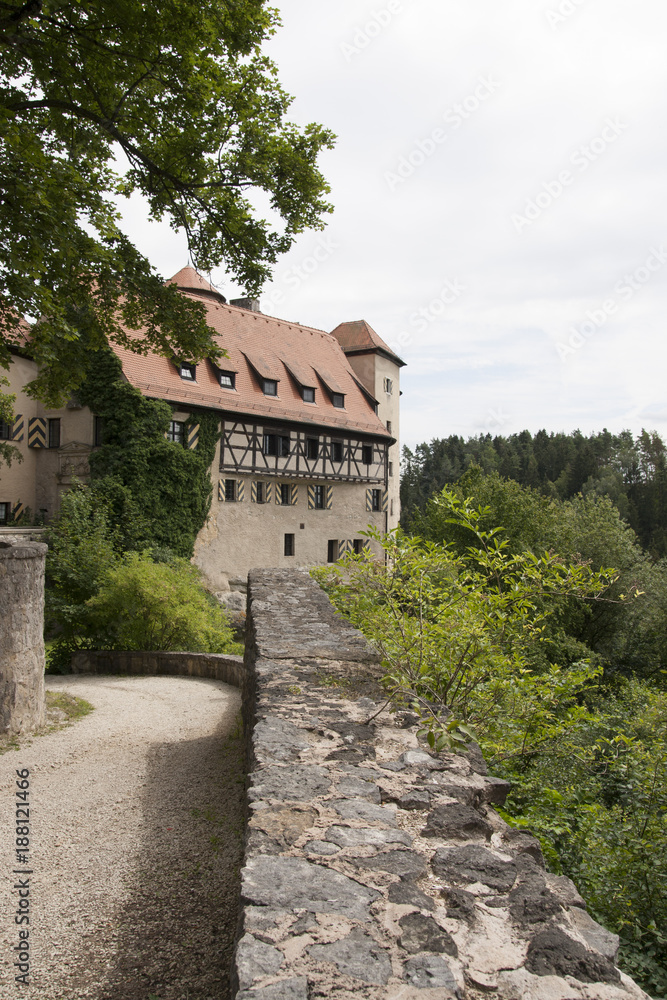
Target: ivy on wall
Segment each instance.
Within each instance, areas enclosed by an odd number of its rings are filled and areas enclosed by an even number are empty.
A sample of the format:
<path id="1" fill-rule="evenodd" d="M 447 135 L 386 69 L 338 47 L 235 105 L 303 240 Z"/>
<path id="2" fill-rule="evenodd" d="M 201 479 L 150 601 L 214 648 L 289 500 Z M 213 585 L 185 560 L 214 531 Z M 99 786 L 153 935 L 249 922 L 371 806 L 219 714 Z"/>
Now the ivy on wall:
<path id="1" fill-rule="evenodd" d="M 172 416 L 172 408 L 166 401 L 148 399 L 124 379 L 120 361 L 111 350 L 102 350 L 94 356 L 85 383 L 78 394 L 79 400 L 102 419 L 102 445 L 90 455 L 91 478 L 98 492 L 106 496 L 111 505 L 115 521 L 122 533 L 124 548 L 168 547 L 179 555 L 188 558 L 192 555 L 196 536 L 203 526 L 210 509 L 212 494 L 210 470 L 219 436 L 219 417 L 213 410 L 199 409 L 192 412 L 188 424 L 199 423 L 199 440 L 196 449 L 190 450 L 165 438 Z"/>

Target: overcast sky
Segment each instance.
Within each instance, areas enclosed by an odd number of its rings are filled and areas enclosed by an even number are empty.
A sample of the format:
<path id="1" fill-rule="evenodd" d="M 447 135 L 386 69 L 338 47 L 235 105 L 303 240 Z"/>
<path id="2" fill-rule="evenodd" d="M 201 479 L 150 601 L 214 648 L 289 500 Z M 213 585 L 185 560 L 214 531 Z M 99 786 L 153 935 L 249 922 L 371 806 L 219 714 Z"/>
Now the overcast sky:
<path id="1" fill-rule="evenodd" d="M 338 134 L 337 146 L 320 159 L 335 208 L 324 234 L 305 233 L 280 264 L 260 299 L 262 311 L 327 330 L 346 320 L 365 319 L 404 358 L 401 439 L 409 445 L 447 435 L 547 430 L 655 429 L 667 437 L 667 128 L 667 6 L 663 0 L 341 0 L 274 0 L 284 24 L 266 49 L 278 65 L 283 87 L 295 97 L 291 117 L 300 124 L 318 120 Z M 185 243 L 159 227 L 145 228 L 135 204 L 128 227 L 165 277 L 188 263 Z M 227 297 L 244 294 L 221 273 L 211 275 Z"/>

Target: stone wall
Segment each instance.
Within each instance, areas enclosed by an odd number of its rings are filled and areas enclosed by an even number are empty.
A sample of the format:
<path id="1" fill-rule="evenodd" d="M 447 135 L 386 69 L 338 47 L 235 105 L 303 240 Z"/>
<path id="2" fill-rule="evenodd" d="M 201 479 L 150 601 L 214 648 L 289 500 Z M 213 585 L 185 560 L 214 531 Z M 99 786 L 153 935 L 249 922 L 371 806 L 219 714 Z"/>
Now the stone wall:
<path id="1" fill-rule="evenodd" d="M 237 1000 L 345 1000 L 362 997 L 366 1000 L 477 1000 L 494 995 L 505 1000 L 636 1000 L 647 996 L 614 965 L 618 940 L 589 916 L 572 881 L 546 872 L 539 844 L 528 832 L 510 829 L 493 808 L 503 802 L 509 786 L 488 775 L 480 752 L 472 747 L 465 756 L 427 753 L 418 742 L 413 717 L 383 712 L 376 659 L 361 635 L 337 617 L 326 597 L 304 572 L 269 570 L 250 573 L 246 667 L 245 704 L 250 742 L 247 847 L 243 871 L 240 936 L 236 952 Z"/>
<path id="2" fill-rule="evenodd" d="M 73 673 L 148 675 L 171 675 L 200 677 L 218 680 L 230 684 L 239 688 L 243 687 L 245 674 L 242 657 L 233 655 L 178 652 L 156 652 L 104 650 L 102 651 L 83 651 L 72 654 L 71 667 Z"/>
<path id="3" fill-rule="evenodd" d="M 29 733 L 43 724 L 45 708 L 44 677 L 45 654 L 43 636 L 44 574 L 47 546 L 40 543 L 13 544 L 0 539 L 0 610 L 2 621 L 0 628 L 0 733 L 9 734 Z"/>

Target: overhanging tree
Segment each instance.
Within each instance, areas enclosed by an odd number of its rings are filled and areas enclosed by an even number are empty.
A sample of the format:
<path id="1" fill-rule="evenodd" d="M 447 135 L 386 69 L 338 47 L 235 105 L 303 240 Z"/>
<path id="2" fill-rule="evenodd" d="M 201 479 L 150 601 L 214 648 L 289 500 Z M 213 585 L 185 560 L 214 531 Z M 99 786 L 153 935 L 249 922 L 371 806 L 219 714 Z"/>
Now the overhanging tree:
<path id="1" fill-rule="evenodd" d="M 89 354 L 113 340 L 139 351 L 153 350 L 191 362 L 216 353 L 201 307 L 165 284 L 150 263 L 121 231 L 114 195 L 138 192 L 146 198 L 151 220 L 167 219 L 175 230 L 185 230 L 193 264 L 204 272 L 222 264 L 253 295 L 270 274 L 272 265 L 304 228 L 321 228 L 328 188 L 316 164 L 319 151 L 333 145 L 333 134 L 315 123 L 299 128 L 285 120 L 291 100 L 278 83 L 275 65 L 261 53 L 262 42 L 274 32 L 278 17 L 264 0 L 203 0 L 196 4 L 167 0 L 153 6 L 137 0 L 29 0 L 24 4 L 0 1 L 0 365 L 8 367 L 11 346 L 19 342 L 17 316 L 33 317 L 31 352 L 42 368 L 30 391 L 55 406 L 83 381 Z M 278 222 L 272 226 L 252 204 L 267 197 Z"/>

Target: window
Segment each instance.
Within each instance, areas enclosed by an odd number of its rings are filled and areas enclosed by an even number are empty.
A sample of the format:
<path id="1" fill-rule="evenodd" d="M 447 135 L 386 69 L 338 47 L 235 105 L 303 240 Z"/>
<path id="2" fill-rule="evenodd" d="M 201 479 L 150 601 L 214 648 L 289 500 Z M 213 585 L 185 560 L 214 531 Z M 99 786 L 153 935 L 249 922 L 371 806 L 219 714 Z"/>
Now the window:
<path id="1" fill-rule="evenodd" d="M 0 502 L 0 525 L 6 525 L 9 521 L 11 506 L 10 502 Z"/>
<path id="2" fill-rule="evenodd" d="M 237 498 L 237 481 L 234 479 L 225 479 L 225 502 L 236 502 Z"/>
<path id="3" fill-rule="evenodd" d="M 263 441 L 263 451 L 264 455 L 283 457 L 289 456 L 290 452 L 290 439 L 288 435 L 284 435 L 277 433 L 265 433 Z"/>
<path id="4" fill-rule="evenodd" d="M 315 509 L 325 509 L 325 502 L 324 485 L 315 485 L 313 488 L 313 505 Z"/>
<path id="5" fill-rule="evenodd" d="M 344 408 L 344 395 L 340 393 L 332 393 L 332 403 L 334 407 L 339 408 Z"/>
<path id="6" fill-rule="evenodd" d="M 222 388 L 235 389 L 235 383 L 236 373 L 229 371 L 219 371 L 219 383 Z"/>
<path id="7" fill-rule="evenodd" d="M 262 379 L 262 389 L 264 394 L 268 396 L 277 396 L 277 381 L 270 379 Z"/>
<path id="8" fill-rule="evenodd" d="M 171 420 L 166 434 L 167 440 L 184 446 L 185 438 L 185 425 L 183 421 Z"/>
<path id="9" fill-rule="evenodd" d="M 60 426 L 61 422 L 59 418 L 50 418 L 48 421 L 48 448 L 59 448 L 61 439 L 61 428 Z"/>
<path id="10" fill-rule="evenodd" d="M 388 476 L 391 477 L 393 476 L 393 462 L 389 461 L 388 464 Z"/>
<path id="11" fill-rule="evenodd" d="M 0 440 L 12 440 L 12 435 L 13 425 L 0 421 Z"/>
<path id="12" fill-rule="evenodd" d="M 363 553 L 364 549 L 364 539 L 353 539 L 353 549 L 354 553 L 358 555 Z"/>
<path id="13" fill-rule="evenodd" d="M 302 390 L 302 395 L 303 401 L 311 403 L 315 403 L 315 388 L 303 387 Z"/>
<path id="14" fill-rule="evenodd" d="M 392 429 L 392 425 L 390 420 L 387 420 L 386 423 L 386 427 L 388 432 L 391 433 Z"/>
<path id="15" fill-rule="evenodd" d="M 393 390 L 393 383 L 392 379 L 385 377 L 384 380 L 384 390 L 387 394 L 391 395 Z"/>
<path id="16" fill-rule="evenodd" d="M 362 445 L 362 462 L 367 465 L 372 464 L 373 460 L 373 445 Z"/>
<path id="17" fill-rule="evenodd" d="M 331 455 L 332 461 L 337 463 L 342 462 L 343 458 L 343 443 L 340 441 L 332 441 L 331 446 Z"/>
<path id="18" fill-rule="evenodd" d="M 284 538 L 284 555 L 288 557 L 290 556 L 294 556 L 295 542 L 295 535 L 292 533 L 285 533 Z"/>
<path id="19" fill-rule="evenodd" d="M 381 511 L 382 507 L 381 489 L 371 489 L 371 511 Z"/>
<path id="20" fill-rule="evenodd" d="M 291 488 L 290 484 L 286 483 L 282 483 L 280 486 L 280 490 L 279 494 L 280 498 L 280 505 L 291 505 Z"/>
<path id="21" fill-rule="evenodd" d="M 256 503 L 262 504 L 266 502 L 266 490 L 264 482 L 256 482 Z"/>
<path id="22" fill-rule="evenodd" d="M 192 381 L 196 381 L 196 366 L 187 364 L 180 364 L 179 369 L 180 377 L 185 380 Z"/>
<path id="23" fill-rule="evenodd" d="M 312 460 L 318 458 L 319 452 L 319 438 L 306 438 L 306 457 Z"/>
<path id="24" fill-rule="evenodd" d="M 336 562 L 338 558 L 339 544 L 339 539 L 330 539 L 328 542 L 328 548 L 327 561 L 330 563 Z"/>
<path id="25" fill-rule="evenodd" d="M 94 417 L 93 440 L 93 445 L 96 447 L 101 446 L 103 442 L 103 418 L 97 415 Z"/>

